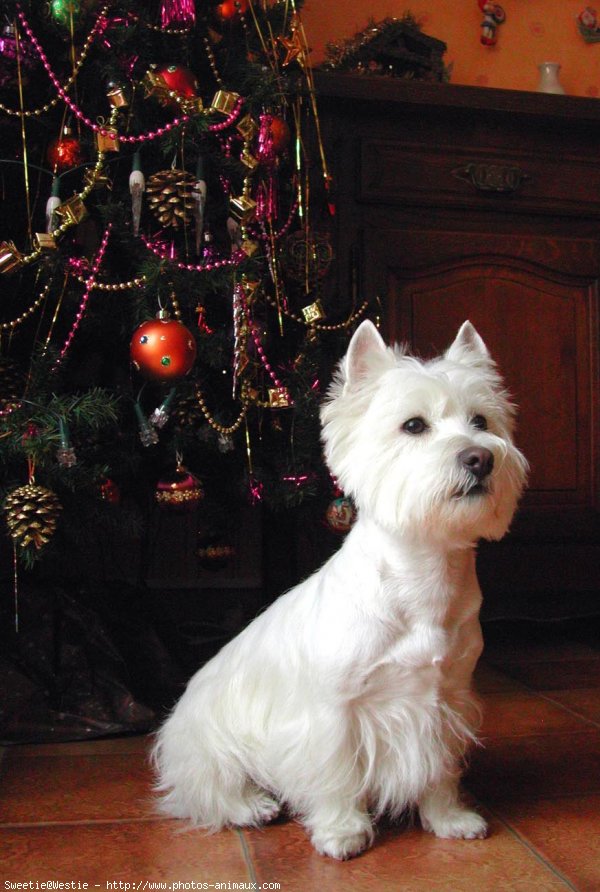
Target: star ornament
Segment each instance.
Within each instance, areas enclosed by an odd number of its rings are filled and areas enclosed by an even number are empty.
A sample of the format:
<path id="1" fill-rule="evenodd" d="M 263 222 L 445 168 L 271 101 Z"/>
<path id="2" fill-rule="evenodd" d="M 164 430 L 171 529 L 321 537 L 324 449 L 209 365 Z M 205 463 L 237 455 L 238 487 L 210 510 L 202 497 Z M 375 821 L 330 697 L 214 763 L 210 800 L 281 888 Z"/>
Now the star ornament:
<path id="1" fill-rule="evenodd" d="M 298 15 L 293 15 L 290 25 L 290 37 L 277 37 L 278 41 L 284 49 L 286 53 L 285 57 L 282 62 L 283 67 L 287 67 L 291 62 L 297 61 L 303 68 L 306 62 L 306 53 L 300 32 L 300 24 Z"/>

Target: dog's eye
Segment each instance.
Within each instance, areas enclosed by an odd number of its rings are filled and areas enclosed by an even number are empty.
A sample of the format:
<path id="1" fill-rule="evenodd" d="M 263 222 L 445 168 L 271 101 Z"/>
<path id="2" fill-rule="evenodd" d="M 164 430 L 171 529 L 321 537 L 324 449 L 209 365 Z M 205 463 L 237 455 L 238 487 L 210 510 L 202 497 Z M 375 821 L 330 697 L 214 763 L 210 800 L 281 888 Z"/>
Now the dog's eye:
<path id="1" fill-rule="evenodd" d="M 423 433 L 428 430 L 428 426 L 425 420 L 419 416 L 408 420 L 402 425 L 402 430 L 412 435 L 418 435 Z"/>
<path id="2" fill-rule="evenodd" d="M 479 430 L 484 431 L 488 430 L 488 426 L 486 418 L 482 415 L 475 415 L 470 422 L 472 426 Z"/>

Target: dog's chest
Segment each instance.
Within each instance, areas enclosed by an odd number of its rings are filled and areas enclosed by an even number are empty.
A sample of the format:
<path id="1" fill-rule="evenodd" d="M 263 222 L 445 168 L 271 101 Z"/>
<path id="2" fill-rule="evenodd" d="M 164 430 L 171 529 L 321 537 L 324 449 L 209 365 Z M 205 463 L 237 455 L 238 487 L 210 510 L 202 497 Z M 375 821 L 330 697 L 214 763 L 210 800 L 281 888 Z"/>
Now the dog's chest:
<path id="1" fill-rule="evenodd" d="M 425 604 L 398 604 L 389 625 L 387 636 L 382 640 L 380 650 L 365 673 L 363 691 L 373 693 L 377 690 L 390 696 L 400 691 L 428 690 L 436 694 L 445 689 L 468 686 L 470 677 L 482 649 L 481 631 L 478 619 L 479 602 L 475 594 L 448 592 L 447 597 Z"/>

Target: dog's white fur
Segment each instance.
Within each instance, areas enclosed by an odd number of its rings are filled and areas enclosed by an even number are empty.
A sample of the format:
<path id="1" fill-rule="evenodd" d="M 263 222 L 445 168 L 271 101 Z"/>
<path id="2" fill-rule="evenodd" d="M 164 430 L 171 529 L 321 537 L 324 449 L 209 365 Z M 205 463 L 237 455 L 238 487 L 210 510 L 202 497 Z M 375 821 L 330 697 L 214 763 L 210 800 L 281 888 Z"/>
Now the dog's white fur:
<path id="1" fill-rule="evenodd" d="M 470 689 L 471 675 L 483 645 L 478 617 L 481 598 L 475 570 L 475 542 L 482 537 L 496 540 L 506 532 L 525 480 L 526 461 L 512 442 L 513 410 L 485 345 L 471 324 L 466 322 L 443 357 L 424 362 L 385 345 L 373 324 L 365 321 L 356 331 L 321 412 L 326 459 L 335 478 L 357 505 L 359 517 L 340 550 L 316 573 L 275 602 L 193 677 L 158 736 L 153 753 L 163 811 L 213 831 L 228 825 L 257 825 L 276 817 L 281 802 L 304 823 L 317 850 L 340 860 L 358 854 L 373 841 L 373 820 L 384 813 L 396 815 L 416 805 L 423 827 L 441 837 L 478 838 L 486 835 L 486 821 L 459 801 L 458 784 L 464 754 L 477 733 L 479 710 Z M 471 446 L 490 450 L 495 464 L 483 487 L 470 491 L 476 481 L 457 456 Z M 423 432 L 411 435 L 402 425 L 416 416 L 427 423 Z M 473 424 L 476 416 L 486 417 L 487 431 Z"/>

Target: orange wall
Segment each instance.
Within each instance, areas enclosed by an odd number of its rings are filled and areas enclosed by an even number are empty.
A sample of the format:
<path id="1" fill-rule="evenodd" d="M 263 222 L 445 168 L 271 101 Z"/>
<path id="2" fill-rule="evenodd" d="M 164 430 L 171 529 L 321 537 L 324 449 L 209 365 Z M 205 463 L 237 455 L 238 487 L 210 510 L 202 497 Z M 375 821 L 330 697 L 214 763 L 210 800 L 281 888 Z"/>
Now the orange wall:
<path id="1" fill-rule="evenodd" d="M 453 63 L 451 83 L 535 91 L 538 79 L 537 65 L 544 61 L 555 61 L 561 64 L 561 82 L 567 94 L 600 97 L 600 43 L 590 44 L 585 42 L 577 30 L 576 17 L 588 4 L 585 0 L 502 0 L 507 19 L 498 29 L 498 42 L 489 49 L 480 44 L 480 24 L 482 17 L 476 0 L 351 0 L 305 0 L 302 15 L 314 66 L 323 60 L 326 42 L 339 41 L 365 29 L 370 17 L 378 22 L 387 17 L 400 16 L 408 10 L 423 23 L 423 32 L 446 42 L 448 48 L 444 58 L 446 64 Z M 589 4 L 600 12 L 600 3 L 592 0 Z"/>

